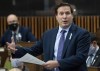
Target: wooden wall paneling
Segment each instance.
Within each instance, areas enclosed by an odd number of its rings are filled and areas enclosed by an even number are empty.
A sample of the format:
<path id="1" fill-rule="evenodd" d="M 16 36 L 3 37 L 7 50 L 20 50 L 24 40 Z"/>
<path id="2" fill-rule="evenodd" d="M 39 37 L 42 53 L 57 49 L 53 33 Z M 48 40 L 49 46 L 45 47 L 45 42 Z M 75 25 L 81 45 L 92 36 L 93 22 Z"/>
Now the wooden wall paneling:
<path id="1" fill-rule="evenodd" d="M 32 34 L 35 35 L 36 38 L 35 31 L 35 26 L 34 19 L 35 21 L 34 17 L 30 17 L 31 19 L 31 24 Z"/>
<path id="2" fill-rule="evenodd" d="M 82 16 L 78 16 L 78 22 L 77 24 L 80 28 L 81 26 L 81 19 L 80 21 L 81 17 Z"/>
<path id="3" fill-rule="evenodd" d="M 40 35 L 42 34 L 40 34 L 42 29 L 44 28 L 41 28 L 41 24 L 42 24 L 40 15 L 37 19 L 37 29 L 38 29 L 37 33 L 40 39 Z"/>
<path id="4" fill-rule="evenodd" d="M 100 20 L 99 22 L 100 17 L 98 15 L 97 17 L 97 29 L 99 29 L 100 27 Z"/>
<path id="5" fill-rule="evenodd" d="M 25 28 L 26 27 L 30 28 L 29 27 L 29 23 L 30 24 L 28 21 L 29 17 L 24 17 Z"/>
<path id="6" fill-rule="evenodd" d="M 76 15 L 73 20 L 74 20 L 75 24 L 79 23 L 78 22 L 78 17 Z"/>
<path id="7" fill-rule="evenodd" d="M 40 36 L 38 34 L 38 29 L 40 28 L 37 27 L 38 23 L 37 21 L 38 17 L 35 16 L 34 18 L 34 22 L 35 28 L 34 26 L 35 30 L 35 34 L 38 39 L 40 39 Z"/>
<path id="8" fill-rule="evenodd" d="M 47 31 L 49 28 L 49 24 L 50 20 L 49 22 L 49 17 L 47 17 L 47 25 L 46 23 L 47 27 Z"/>
<path id="9" fill-rule="evenodd" d="M 90 25 L 89 16 L 87 16 L 87 25 L 88 23 L 87 27 L 89 27 L 87 29 L 90 33 Z M 85 17 L 86 17 L 86 16 L 85 15 Z"/>
<path id="10" fill-rule="evenodd" d="M 83 28 L 87 29 L 87 17 L 85 17 L 84 22 L 84 27 Z"/>
<path id="11" fill-rule="evenodd" d="M 93 32 L 94 34 L 93 25 L 93 18 L 94 17 L 90 16 L 90 20 L 91 28 L 91 32 Z"/>
<path id="12" fill-rule="evenodd" d="M 80 22 L 81 26 L 82 27 L 84 28 L 84 23 L 85 25 L 84 20 L 84 16 L 82 16 L 81 19 L 81 24 Z"/>
<path id="13" fill-rule="evenodd" d="M 27 23 L 30 30 L 32 33 L 32 17 L 29 16 L 28 19 Z"/>
<path id="14" fill-rule="evenodd" d="M 32 33 L 39 39 L 41 36 L 43 32 L 47 30 L 58 26 L 58 24 L 55 17 L 53 16 L 29 16 L 31 17 L 27 16 L 28 17 L 24 16 L 19 16 L 18 18 L 21 25 L 27 27 L 31 28 L 32 29 Z M 76 24 L 80 27 L 84 28 L 91 32 L 95 33 L 96 32 L 99 27 L 100 29 L 100 17 L 98 16 L 75 16 L 74 21 L 75 19 Z M 0 24 L 0 28 L 1 26 L 0 31 L 1 31 L 0 34 L 0 38 L 2 35 L 2 33 L 3 35 L 7 27 L 5 26 L 7 26 L 6 17 L 0 17 L 0 21 L 1 19 Z"/>
<path id="15" fill-rule="evenodd" d="M 44 33 L 46 29 L 47 31 L 47 17 L 45 15 L 44 20 L 43 22 L 45 23 L 43 23 L 44 25 L 43 29 L 44 27 Z"/>
<path id="16" fill-rule="evenodd" d="M 58 26 L 58 21 L 57 23 L 56 17 L 53 17 L 53 22 L 52 22 L 54 26 L 54 27 Z"/>
<path id="17" fill-rule="evenodd" d="M 53 27 L 52 24 L 53 22 L 51 16 L 49 18 L 49 28 L 51 29 Z"/>
<path id="18" fill-rule="evenodd" d="M 22 19 L 22 24 L 25 28 L 25 21 L 23 16 Z"/>
<path id="19" fill-rule="evenodd" d="M 41 18 L 40 23 L 41 21 L 41 29 L 40 36 L 41 38 L 43 31 L 44 33 L 45 28 L 44 27 L 44 17 L 43 16 L 39 17 Z"/>
<path id="20" fill-rule="evenodd" d="M 97 29 L 97 28 L 96 24 L 97 26 L 96 17 L 97 16 L 93 16 L 94 21 L 93 22 L 94 28 L 93 26 L 94 32 L 95 34 Z"/>
<path id="21" fill-rule="evenodd" d="M 7 27 L 8 24 L 7 24 L 7 20 L 6 17 L 3 17 L 4 22 L 2 23 L 4 25 L 4 32 L 6 31 Z M 3 23 L 4 23 L 4 24 Z"/>
<path id="22" fill-rule="evenodd" d="M 3 32 L 3 19 L 4 18 L 0 17 L 0 38 L 2 36 Z"/>
<path id="23" fill-rule="evenodd" d="M 21 16 L 18 16 L 18 18 L 20 25 L 22 25 L 21 22 L 21 18 L 22 20 Z"/>
<path id="24" fill-rule="evenodd" d="M 90 20 L 91 28 L 91 32 L 93 32 L 94 34 L 93 25 L 93 18 L 94 17 L 90 16 Z"/>

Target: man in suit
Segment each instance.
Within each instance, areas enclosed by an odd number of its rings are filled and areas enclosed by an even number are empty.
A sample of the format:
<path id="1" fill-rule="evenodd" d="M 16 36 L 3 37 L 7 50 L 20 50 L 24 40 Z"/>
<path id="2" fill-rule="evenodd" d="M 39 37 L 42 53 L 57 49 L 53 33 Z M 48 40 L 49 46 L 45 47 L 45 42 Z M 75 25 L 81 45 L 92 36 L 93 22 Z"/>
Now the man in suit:
<path id="1" fill-rule="evenodd" d="M 18 20 L 18 17 L 16 15 L 12 14 L 10 14 L 9 16 L 8 14 L 7 21 L 8 25 L 8 29 L 4 34 L 1 39 L 1 46 L 3 46 L 7 43 L 5 42 L 11 42 L 11 37 L 14 37 L 15 38 L 15 42 L 19 42 L 22 41 L 26 42 L 30 41 L 31 42 L 36 41 L 36 38 L 35 37 L 28 28 L 20 26 L 20 24 Z"/>
<path id="2" fill-rule="evenodd" d="M 100 51 L 99 47 L 97 43 L 97 39 L 95 35 L 93 34 L 91 34 L 91 42 L 89 51 L 87 61 L 86 59 L 87 67 L 93 66 L 96 67 L 99 67 L 100 65 Z M 91 60 L 90 58 L 91 56 Z"/>
<path id="3" fill-rule="evenodd" d="M 90 45 L 90 36 L 89 32 L 75 25 L 73 21 L 74 13 L 72 6 L 73 5 L 71 5 L 67 3 L 62 3 L 58 5 L 57 5 L 55 9 L 55 15 L 57 20 L 59 24 L 59 27 L 55 28 L 44 33 L 42 37 L 35 45 L 30 48 L 20 48 L 20 47 L 15 45 L 15 43 L 12 38 L 12 43 L 7 43 L 9 49 L 12 51 L 14 57 L 19 58 L 27 53 L 29 53 L 35 56 L 37 56 L 43 53 L 45 63 L 42 66 L 44 67 L 44 71 L 87 71 L 86 63 L 86 59 L 88 54 L 88 52 Z"/>
<path id="4" fill-rule="evenodd" d="M 20 26 L 20 24 L 18 20 L 18 17 L 16 15 L 12 14 L 10 14 L 9 16 L 8 14 L 7 21 L 8 25 L 8 29 L 4 34 L 1 40 L 1 46 L 3 46 L 7 43 L 5 42 L 11 42 L 11 38 L 14 38 L 14 40 L 16 43 L 19 42 L 23 41 L 24 42 L 35 42 L 36 40 L 35 36 L 34 36 L 28 28 Z M 21 66 L 22 63 L 18 62 L 12 55 L 11 62 L 13 67 L 17 67 Z M 17 65 L 16 66 L 16 64 L 17 64 Z M 19 64 L 19 65 L 18 66 L 18 64 Z"/>

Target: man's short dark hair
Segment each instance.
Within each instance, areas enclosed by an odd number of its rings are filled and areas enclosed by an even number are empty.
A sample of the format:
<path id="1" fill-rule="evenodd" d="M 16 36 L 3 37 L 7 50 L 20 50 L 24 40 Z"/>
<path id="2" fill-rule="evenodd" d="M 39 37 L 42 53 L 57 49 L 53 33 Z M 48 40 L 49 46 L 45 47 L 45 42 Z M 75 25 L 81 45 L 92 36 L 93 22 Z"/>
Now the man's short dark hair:
<path id="1" fill-rule="evenodd" d="M 57 16 L 57 11 L 59 7 L 65 6 L 69 6 L 72 14 L 73 14 L 73 8 L 71 4 L 67 3 L 61 3 L 56 6 L 54 11 Z"/>

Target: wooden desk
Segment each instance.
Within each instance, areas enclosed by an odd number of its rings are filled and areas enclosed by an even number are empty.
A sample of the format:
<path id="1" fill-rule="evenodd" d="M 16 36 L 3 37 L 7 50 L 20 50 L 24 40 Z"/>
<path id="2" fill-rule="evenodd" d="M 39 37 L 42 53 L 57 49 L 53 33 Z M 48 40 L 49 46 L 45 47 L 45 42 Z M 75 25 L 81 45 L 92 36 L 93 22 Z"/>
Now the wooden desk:
<path id="1" fill-rule="evenodd" d="M 29 69 L 29 71 L 43 71 L 43 70 L 42 66 L 34 64 L 29 63 L 25 63 L 25 64 Z M 19 45 L 23 47 L 30 47 L 34 45 L 36 43 L 32 42 L 20 42 L 16 44 Z M 37 57 L 37 58 L 42 59 L 42 55 L 38 56 Z"/>
<path id="2" fill-rule="evenodd" d="M 100 67 L 88 67 L 88 71 L 100 71 Z"/>
<path id="3" fill-rule="evenodd" d="M 34 42 L 18 42 L 17 45 L 24 47 L 30 47 L 34 45 L 36 43 Z"/>
<path id="4" fill-rule="evenodd" d="M 4 67 L 4 65 L 8 56 L 8 50 L 4 47 L 0 47 L 0 59 L 1 57 L 0 67 Z"/>

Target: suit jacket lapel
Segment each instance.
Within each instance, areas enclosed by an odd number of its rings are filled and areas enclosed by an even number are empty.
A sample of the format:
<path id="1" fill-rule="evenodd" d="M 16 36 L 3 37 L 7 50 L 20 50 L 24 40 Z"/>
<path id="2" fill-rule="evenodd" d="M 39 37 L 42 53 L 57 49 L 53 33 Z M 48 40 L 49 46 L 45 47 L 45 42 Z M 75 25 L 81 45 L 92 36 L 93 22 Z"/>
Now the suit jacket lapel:
<path id="1" fill-rule="evenodd" d="M 69 30 L 65 41 L 63 50 L 62 54 L 62 58 L 67 51 L 69 44 L 70 43 L 72 39 L 75 34 L 75 32 L 76 28 L 74 24 L 72 24 Z"/>
<path id="2" fill-rule="evenodd" d="M 12 32 L 13 31 L 8 30 L 8 35 L 6 35 L 6 39 L 7 41 L 5 42 L 11 42 Z"/>
<path id="3" fill-rule="evenodd" d="M 54 55 L 54 50 L 55 42 L 58 30 L 58 28 L 54 29 L 56 30 L 52 30 L 54 31 L 52 37 L 49 39 L 53 40 L 51 41 L 50 52 L 50 59 L 53 59 Z"/>

